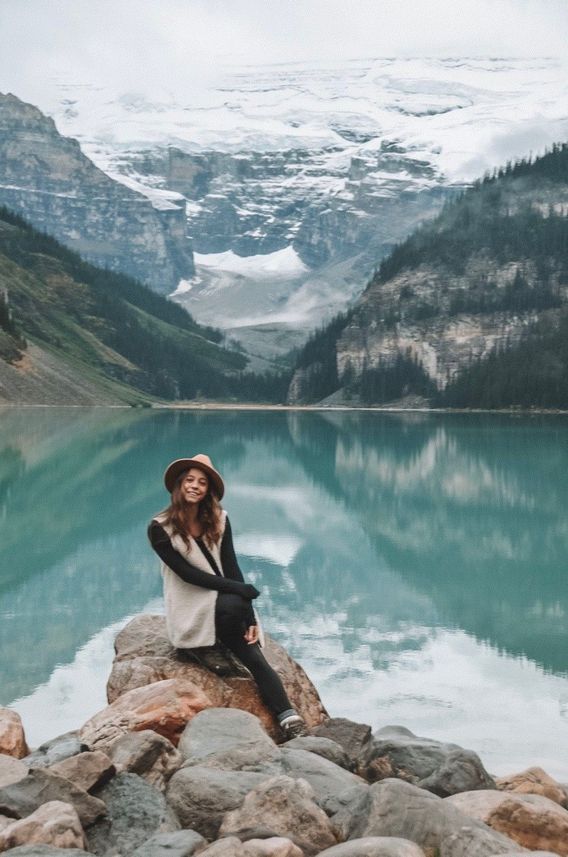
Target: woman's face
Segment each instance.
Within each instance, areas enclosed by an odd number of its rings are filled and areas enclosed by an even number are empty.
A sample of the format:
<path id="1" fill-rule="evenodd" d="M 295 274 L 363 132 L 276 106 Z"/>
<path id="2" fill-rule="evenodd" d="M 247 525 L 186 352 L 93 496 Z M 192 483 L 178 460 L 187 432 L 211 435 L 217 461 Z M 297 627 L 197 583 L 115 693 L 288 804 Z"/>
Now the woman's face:
<path id="1" fill-rule="evenodd" d="M 206 474 L 201 470 L 197 468 L 192 468 L 184 474 L 181 484 L 181 495 L 184 501 L 189 504 L 198 504 L 203 500 L 207 493 L 209 485 L 209 480 Z"/>

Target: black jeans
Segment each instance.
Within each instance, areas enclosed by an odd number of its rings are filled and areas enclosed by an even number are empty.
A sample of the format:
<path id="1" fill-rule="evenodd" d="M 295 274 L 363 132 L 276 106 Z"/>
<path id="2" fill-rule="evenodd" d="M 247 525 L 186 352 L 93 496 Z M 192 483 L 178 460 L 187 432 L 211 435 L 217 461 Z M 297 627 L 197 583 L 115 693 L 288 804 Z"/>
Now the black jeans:
<path id="1" fill-rule="evenodd" d="M 250 603 L 239 595 L 219 592 L 216 603 L 215 620 L 217 637 L 249 670 L 257 683 L 261 697 L 269 709 L 276 715 L 293 708 L 279 677 L 266 660 L 258 644 L 248 644 L 243 636 L 248 626 L 250 613 Z"/>

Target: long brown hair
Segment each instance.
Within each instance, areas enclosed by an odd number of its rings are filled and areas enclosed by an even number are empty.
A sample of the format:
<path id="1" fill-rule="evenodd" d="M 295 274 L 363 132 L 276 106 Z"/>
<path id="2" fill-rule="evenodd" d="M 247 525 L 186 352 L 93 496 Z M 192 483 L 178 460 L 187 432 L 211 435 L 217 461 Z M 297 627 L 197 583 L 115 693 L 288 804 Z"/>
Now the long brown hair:
<path id="1" fill-rule="evenodd" d="M 208 480 L 208 490 L 203 500 L 199 503 L 197 519 L 201 526 L 205 543 L 211 547 L 220 540 L 222 532 L 221 518 L 222 508 L 212 488 L 211 479 L 204 473 Z M 165 523 L 171 526 L 174 534 L 179 534 L 190 551 L 191 544 L 186 511 L 186 505 L 182 496 L 181 485 L 188 471 L 186 470 L 179 475 L 177 479 L 171 495 L 171 503 L 164 511 L 166 518 Z"/>

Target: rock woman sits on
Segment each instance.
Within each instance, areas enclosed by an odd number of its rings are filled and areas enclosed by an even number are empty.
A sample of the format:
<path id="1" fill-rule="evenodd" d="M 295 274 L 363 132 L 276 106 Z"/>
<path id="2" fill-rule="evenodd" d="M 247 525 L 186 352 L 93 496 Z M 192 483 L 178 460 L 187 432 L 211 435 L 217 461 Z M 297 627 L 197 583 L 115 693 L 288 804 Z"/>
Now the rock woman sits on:
<path id="1" fill-rule="evenodd" d="M 261 593 L 251 584 L 245 583 L 234 552 L 230 522 L 220 503 L 224 493 L 224 482 L 207 455 L 199 454 L 191 458 L 177 459 L 168 466 L 164 475 L 165 486 L 171 494 L 170 506 L 153 518 L 147 530 L 151 545 L 162 561 L 167 632 L 171 642 L 176 649 L 184 651 L 210 646 L 220 641 L 247 667 L 257 684 L 263 701 L 276 717 L 287 740 L 305 733 L 304 721 L 293 708 L 279 677 L 266 660 L 261 650 L 262 636 L 252 602 Z"/>

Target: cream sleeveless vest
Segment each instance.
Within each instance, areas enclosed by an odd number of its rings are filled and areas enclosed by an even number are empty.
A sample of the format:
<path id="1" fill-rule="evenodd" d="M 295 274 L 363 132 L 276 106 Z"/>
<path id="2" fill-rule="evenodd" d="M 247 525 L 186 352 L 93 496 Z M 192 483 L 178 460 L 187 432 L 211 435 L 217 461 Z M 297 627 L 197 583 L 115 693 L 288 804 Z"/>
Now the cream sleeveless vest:
<path id="1" fill-rule="evenodd" d="M 163 562 L 161 568 L 163 583 L 167 632 L 172 645 L 177 648 L 194 648 L 214 645 L 216 640 L 215 627 L 215 608 L 218 592 L 185 582 Z M 154 519 L 163 526 L 170 537 L 173 546 L 180 555 L 195 567 L 204 572 L 215 574 L 196 541 L 190 536 L 191 551 L 178 534 L 174 535 L 170 527 L 166 525 L 162 515 L 157 515 Z M 220 541 L 208 548 L 221 572 L 223 572 L 220 554 Z M 222 529 L 221 538 L 225 528 L 226 514 L 223 510 L 221 521 Z"/>

